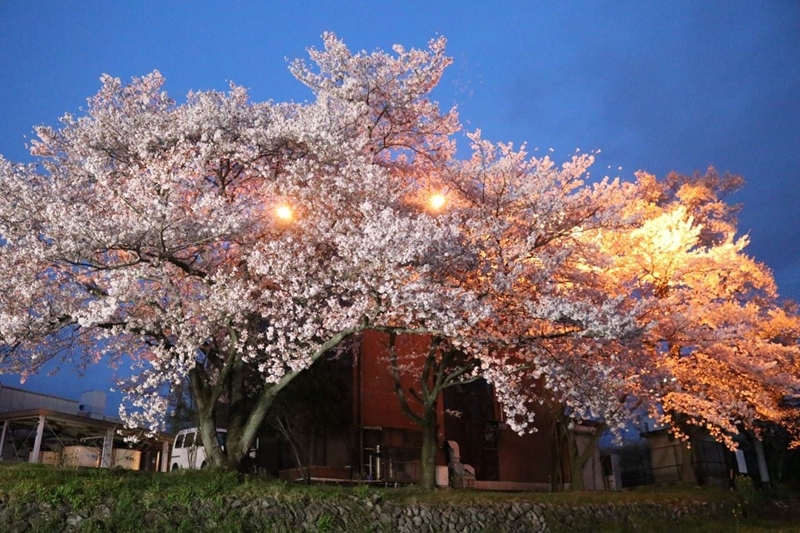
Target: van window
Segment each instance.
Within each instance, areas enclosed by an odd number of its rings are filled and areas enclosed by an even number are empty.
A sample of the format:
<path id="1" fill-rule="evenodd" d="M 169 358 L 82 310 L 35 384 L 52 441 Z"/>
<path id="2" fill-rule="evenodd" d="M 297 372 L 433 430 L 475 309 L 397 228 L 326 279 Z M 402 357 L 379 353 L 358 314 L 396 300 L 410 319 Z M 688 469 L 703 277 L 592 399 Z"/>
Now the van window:
<path id="1" fill-rule="evenodd" d="M 195 433 L 191 432 L 185 435 L 184 447 L 188 448 L 189 447 L 193 446 Z"/>
<path id="2" fill-rule="evenodd" d="M 202 447 L 203 443 L 202 434 L 201 435 L 199 428 L 198 431 L 195 435 L 195 443 L 197 447 Z"/>
<path id="3" fill-rule="evenodd" d="M 177 435 L 175 443 L 174 448 L 182 448 L 183 446 L 184 435 Z"/>

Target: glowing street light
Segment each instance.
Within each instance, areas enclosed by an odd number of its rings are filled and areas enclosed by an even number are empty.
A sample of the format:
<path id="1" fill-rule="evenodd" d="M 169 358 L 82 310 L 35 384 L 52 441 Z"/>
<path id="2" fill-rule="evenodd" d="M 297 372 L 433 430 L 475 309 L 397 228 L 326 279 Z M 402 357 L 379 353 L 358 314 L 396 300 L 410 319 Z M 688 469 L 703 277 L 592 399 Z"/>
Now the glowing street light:
<path id="1" fill-rule="evenodd" d="M 278 206 L 275 210 L 275 215 L 281 220 L 287 222 L 293 220 L 294 211 L 291 206 L 286 204 L 283 204 Z"/>
<path id="2" fill-rule="evenodd" d="M 429 204 L 433 210 L 437 210 L 441 209 L 446 203 L 446 198 L 443 194 L 439 193 L 435 193 L 430 196 L 429 200 Z"/>

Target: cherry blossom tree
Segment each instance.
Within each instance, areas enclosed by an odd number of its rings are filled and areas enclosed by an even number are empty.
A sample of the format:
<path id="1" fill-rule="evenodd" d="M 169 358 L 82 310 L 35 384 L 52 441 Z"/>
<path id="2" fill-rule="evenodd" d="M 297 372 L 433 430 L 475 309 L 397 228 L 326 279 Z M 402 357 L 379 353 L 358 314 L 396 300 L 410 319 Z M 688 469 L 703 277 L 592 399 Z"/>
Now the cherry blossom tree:
<path id="1" fill-rule="evenodd" d="M 640 394 L 649 404 L 651 414 L 666 423 L 676 435 L 686 440 L 699 426 L 733 449 L 736 445 L 732 438 L 743 430 L 759 433 L 761 422 L 779 423 L 796 432 L 796 414 L 784 406 L 784 399 L 800 392 L 800 321 L 796 313 L 781 304 L 770 270 L 745 254 L 748 237 L 736 237 L 736 212 L 738 208 L 722 201 L 725 194 L 739 187 L 743 181 L 737 176 L 720 176 L 712 168 L 705 174 L 691 177 L 672 174 L 663 183 L 644 173 L 638 174 L 637 199 L 627 205 L 631 213 L 636 213 L 639 221 L 627 231 L 606 234 L 606 243 L 616 260 L 605 269 L 612 287 L 634 287 L 643 305 L 639 321 L 650 325 L 642 339 L 642 349 L 652 360 L 641 372 L 651 377 Z"/>
<path id="2" fill-rule="evenodd" d="M 332 35 L 326 34 L 324 51 L 310 51 L 319 73 L 299 61 L 291 69 L 313 89 L 316 99 L 310 104 L 252 103 L 243 87 L 231 86 L 231 91 L 190 93 L 185 103 L 177 104 L 162 91 L 163 78 L 156 72 L 126 84 L 106 75 L 83 116 L 64 115 L 58 128 L 40 127 L 31 150 L 39 162 L 25 166 L 0 160 L 0 194 L 7 200 L 0 209 L 0 340 L 4 345 L 4 368 L 25 374 L 36 372 L 48 359 L 77 356 L 86 364 L 128 355 L 137 371 L 126 387 L 130 397 L 121 412 L 128 422 L 158 430 L 163 420 L 168 389 L 188 376 L 207 452 L 214 467 L 235 468 L 248 452 L 256 432 L 277 393 L 312 362 L 348 336 L 375 323 L 426 324 L 449 333 L 460 326 L 441 302 L 460 298 L 460 288 L 436 283 L 439 262 L 458 241 L 457 229 L 441 223 L 416 204 L 424 186 L 413 177 L 450 156 L 448 136 L 456 125 L 454 113 L 443 114 L 426 98 L 448 61 L 443 55 L 444 39 L 433 41 L 428 51 L 352 54 Z M 227 447 L 221 450 L 215 437 L 215 414 L 219 402 L 228 402 Z"/>
<path id="3" fill-rule="evenodd" d="M 743 430 L 758 432 L 762 422 L 775 422 L 796 431 L 797 414 L 785 407 L 784 399 L 800 391 L 798 315 L 780 304 L 772 275 L 766 267 L 744 254 L 747 237 L 736 238 L 736 214 L 740 206 L 727 204 L 723 198 L 742 184 L 740 176 L 720 175 L 711 169 L 703 175 L 687 176 L 672 173 L 663 182 L 640 172 L 636 184 L 624 184 L 618 192 L 616 219 L 595 231 L 580 231 L 583 264 L 577 269 L 585 287 L 596 289 L 599 299 L 622 300 L 636 326 L 628 336 L 547 340 L 539 343 L 533 367 L 516 361 L 515 381 L 498 380 L 509 393 L 507 403 L 527 414 L 525 399 L 530 400 L 523 370 L 529 367 L 535 377 L 543 377 L 551 398 L 541 398 L 561 420 L 562 429 L 586 420 L 593 421 L 595 441 L 603 429 L 620 430 L 631 420 L 647 413 L 669 426 L 675 434 L 687 440 L 695 427 L 702 427 L 730 447 L 736 447 L 733 437 Z M 581 473 L 591 448 L 579 451 L 572 431 L 562 433 L 569 449 L 572 487 L 581 488 Z"/>
<path id="4" fill-rule="evenodd" d="M 487 269 L 491 298 L 497 298 L 491 321 L 481 323 L 484 332 L 491 332 L 487 342 L 505 347 L 484 360 L 484 375 L 493 382 L 510 423 L 519 431 L 533 424 L 531 402 L 545 402 L 551 407 L 569 452 L 572 488 L 582 488 L 582 471 L 596 441 L 603 430 L 621 431 L 637 415 L 649 411 L 686 439 L 687 428 L 700 426 L 733 448 L 733 437 L 741 430 L 759 431 L 759 422 L 779 422 L 791 428 L 798 418 L 782 401 L 800 390 L 798 316 L 780 305 L 770 271 L 744 254 L 747 238 L 735 238 L 737 206 L 726 204 L 721 198 L 741 185 L 741 177 L 717 174 L 714 170 L 692 177 L 671 174 L 663 183 L 641 172 L 636 184 L 584 188 L 564 168 L 561 176 L 541 182 L 552 190 L 522 197 L 539 202 L 530 212 L 501 214 L 500 228 L 510 228 L 512 219 L 524 229 L 518 233 L 506 233 L 478 240 L 498 247 L 496 254 L 477 245 L 481 259 L 497 257 Z M 583 421 L 593 421 L 592 443 L 580 451 L 572 428 Z M 484 199 L 492 189 L 519 192 L 525 187 L 506 178 L 476 189 Z M 568 184 L 570 195 L 553 194 L 559 183 Z M 491 216 L 482 216 L 481 231 L 490 226 Z M 480 169 L 495 169 L 482 158 Z M 537 181 L 528 173 L 524 176 L 529 186 Z M 521 243 L 544 243 L 527 249 Z M 480 153 L 493 153 L 486 143 Z M 508 208 L 500 201 L 496 213 Z M 542 380 L 544 390 L 531 385 Z M 498 161 L 508 157 L 508 147 Z"/>

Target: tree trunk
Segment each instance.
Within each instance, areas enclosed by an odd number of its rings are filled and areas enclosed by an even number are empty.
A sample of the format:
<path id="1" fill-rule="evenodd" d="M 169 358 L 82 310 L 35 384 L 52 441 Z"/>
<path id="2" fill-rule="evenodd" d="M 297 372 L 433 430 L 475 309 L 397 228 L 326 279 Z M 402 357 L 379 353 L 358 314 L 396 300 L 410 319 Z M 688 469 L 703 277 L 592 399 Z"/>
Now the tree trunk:
<path id="1" fill-rule="evenodd" d="M 586 489 L 583 477 L 583 473 L 587 464 L 594 454 L 598 442 L 600 438 L 605 430 L 606 426 L 602 425 L 593 427 L 593 432 L 584 450 L 580 451 L 577 440 L 577 435 L 575 431 L 567 429 L 567 436 L 570 455 L 570 463 L 571 483 L 572 490 L 580 491 Z"/>
<path id="2" fill-rule="evenodd" d="M 603 423 L 593 427 L 590 439 L 582 452 L 578 446 L 576 430 L 569 427 L 576 423 L 565 413 L 564 406 L 552 398 L 548 398 L 545 403 L 554 416 L 556 421 L 553 428 L 553 434 L 558 455 L 555 459 L 559 466 L 559 475 L 561 462 L 564 458 L 561 454 L 561 441 L 566 444 L 569 463 L 570 479 L 570 490 L 575 491 L 586 490 L 583 478 L 583 472 L 586 465 L 593 455 L 596 445 L 607 426 Z M 551 482 L 552 487 L 557 486 L 554 478 Z"/>
<path id="3" fill-rule="evenodd" d="M 577 454 L 572 450 L 573 446 L 571 444 L 570 449 L 570 486 L 572 491 L 581 491 L 585 490 L 585 486 L 583 476 L 583 468 L 586 464 L 580 462 L 576 456 Z"/>
<path id="4" fill-rule="evenodd" d="M 780 448 L 775 454 L 777 455 L 777 459 L 773 463 L 773 471 L 769 473 L 772 477 L 772 479 L 777 479 L 779 485 L 784 483 L 785 477 L 784 467 L 786 462 L 787 450 L 786 448 Z M 773 452 L 775 449 L 773 446 Z"/>
<path id="5" fill-rule="evenodd" d="M 215 404 L 210 390 L 204 383 L 199 369 L 193 368 L 189 373 L 192 396 L 197 406 L 197 422 L 202 438 L 208 464 L 211 468 L 220 469 L 226 469 L 227 455 L 218 444 L 215 419 Z"/>
<path id="6" fill-rule="evenodd" d="M 422 435 L 423 439 L 422 444 L 420 468 L 420 477 L 419 486 L 426 490 L 433 490 L 436 486 L 436 466 L 437 444 L 436 405 L 431 406 L 426 406 L 424 416 L 422 427 Z"/>
<path id="7" fill-rule="evenodd" d="M 221 389 L 220 384 L 213 386 L 208 383 L 208 376 L 199 364 L 189 371 L 191 390 L 198 412 L 198 425 L 202 434 L 209 466 L 216 469 L 234 471 L 243 468 L 243 459 L 249 455 L 258 431 L 278 393 L 290 383 L 302 370 L 289 371 L 275 384 L 265 385 L 255 400 L 254 404 L 245 411 L 235 410 L 230 418 L 225 449 L 221 448 L 217 442 L 215 406 L 220 397 Z M 244 406 L 243 397 L 244 370 L 237 360 L 230 362 L 226 385 L 232 400 L 239 406 Z M 362 331 L 366 326 L 366 322 L 354 328 L 340 332 L 321 345 L 319 350 L 310 357 L 314 362 L 350 335 Z"/>
<path id="8" fill-rule="evenodd" d="M 436 458 L 438 449 L 437 432 L 437 409 L 439 396 L 446 388 L 459 384 L 464 384 L 474 381 L 474 377 L 463 378 L 475 367 L 476 363 L 472 362 L 451 367 L 456 352 L 450 347 L 442 350 L 443 337 L 432 337 L 428 352 L 419 376 L 419 393 L 411 392 L 414 397 L 422 406 L 422 413 L 418 414 L 410 406 L 402 383 L 400 367 L 395 347 L 398 332 L 390 329 L 388 347 L 390 358 L 390 369 L 395 385 L 395 390 L 401 409 L 413 422 L 421 427 L 423 439 L 420 462 L 420 475 L 419 486 L 425 490 L 433 490 L 436 486 Z"/>
<path id="9" fill-rule="evenodd" d="M 583 477 L 583 470 L 587 460 L 581 461 L 581 455 L 579 451 L 578 445 L 575 432 L 566 425 L 561 424 L 564 438 L 567 444 L 570 468 L 570 490 L 575 491 L 581 491 L 585 489 Z"/>

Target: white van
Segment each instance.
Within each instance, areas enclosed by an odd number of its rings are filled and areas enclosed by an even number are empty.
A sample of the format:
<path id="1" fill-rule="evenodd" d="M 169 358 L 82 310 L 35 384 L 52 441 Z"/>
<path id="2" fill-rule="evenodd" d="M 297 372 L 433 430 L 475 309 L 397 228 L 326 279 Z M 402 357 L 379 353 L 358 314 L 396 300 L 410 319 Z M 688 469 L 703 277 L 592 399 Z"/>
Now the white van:
<path id="1" fill-rule="evenodd" d="M 203 444 L 200 429 L 195 427 L 179 431 L 175 438 L 170 459 L 170 471 L 176 471 L 180 469 L 205 469 L 209 464 Z M 226 429 L 217 428 L 217 438 L 220 445 L 224 450 L 225 445 Z"/>

